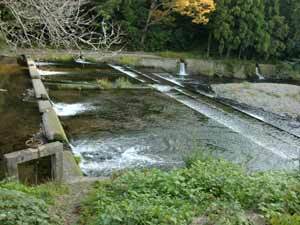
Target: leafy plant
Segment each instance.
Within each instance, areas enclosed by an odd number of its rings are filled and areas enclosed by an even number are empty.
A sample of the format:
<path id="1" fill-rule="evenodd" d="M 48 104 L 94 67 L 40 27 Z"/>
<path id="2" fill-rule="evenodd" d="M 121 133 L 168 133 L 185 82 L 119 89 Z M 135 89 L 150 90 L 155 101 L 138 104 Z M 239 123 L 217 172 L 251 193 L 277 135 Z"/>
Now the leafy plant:
<path id="1" fill-rule="evenodd" d="M 282 172 L 267 172 L 248 174 L 240 167 L 220 159 L 205 158 L 189 161 L 189 167 L 168 172 L 155 169 L 151 170 L 127 172 L 108 181 L 97 183 L 84 204 L 81 218 L 82 224 L 109 224 L 113 225 L 140 224 L 190 224 L 194 218 L 205 216 L 214 224 L 252 224 L 245 215 L 246 209 L 262 215 L 268 220 L 277 215 L 292 215 L 300 213 L 300 184 L 299 179 L 296 175 Z"/>
<path id="2" fill-rule="evenodd" d="M 49 204 L 54 204 L 53 196 L 64 193 L 67 191 L 66 187 L 53 183 L 42 185 L 35 187 L 29 187 L 16 182 L 0 182 L 0 225 L 14 225 L 18 224 L 27 225 L 57 225 L 61 224 L 60 219 L 55 215 L 48 215 L 48 208 Z"/>

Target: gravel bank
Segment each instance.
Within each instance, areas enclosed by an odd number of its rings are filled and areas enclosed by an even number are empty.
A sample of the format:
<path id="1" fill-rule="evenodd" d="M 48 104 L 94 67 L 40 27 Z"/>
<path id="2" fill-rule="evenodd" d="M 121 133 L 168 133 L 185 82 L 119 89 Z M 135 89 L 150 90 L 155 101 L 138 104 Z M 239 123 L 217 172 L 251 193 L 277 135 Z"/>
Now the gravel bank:
<path id="1" fill-rule="evenodd" d="M 290 116 L 294 118 L 300 117 L 300 86 L 285 84 L 259 83 L 253 83 L 243 82 L 245 83 L 223 84 L 212 85 L 213 90 L 215 91 L 218 97 L 226 98 L 255 107 L 264 109 L 266 111 L 281 115 L 282 116 Z"/>

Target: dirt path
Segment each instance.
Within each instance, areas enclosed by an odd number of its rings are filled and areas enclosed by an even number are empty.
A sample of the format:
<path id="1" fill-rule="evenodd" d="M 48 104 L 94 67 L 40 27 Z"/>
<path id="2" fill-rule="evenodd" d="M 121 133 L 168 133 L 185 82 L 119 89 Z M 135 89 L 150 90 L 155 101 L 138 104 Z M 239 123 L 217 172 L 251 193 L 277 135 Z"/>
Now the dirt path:
<path id="1" fill-rule="evenodd" d="M 84 201 L 84 199 L 91 188 L 94 182 L 99 181 L 97 180 L 102 180 L 102 178 L 79 177 L 74 179 L 66 184 L 69 188 L 69 190 L 67 194 L 59 196 L 56 198 L 55 203 L 50 209 L 50 215 L 55 215 L 55 214 L 63 218 L 63 221 L 65 225 L 75 225 L 77 224 L 79 220 L 80 204 L 83 199 Z"/>

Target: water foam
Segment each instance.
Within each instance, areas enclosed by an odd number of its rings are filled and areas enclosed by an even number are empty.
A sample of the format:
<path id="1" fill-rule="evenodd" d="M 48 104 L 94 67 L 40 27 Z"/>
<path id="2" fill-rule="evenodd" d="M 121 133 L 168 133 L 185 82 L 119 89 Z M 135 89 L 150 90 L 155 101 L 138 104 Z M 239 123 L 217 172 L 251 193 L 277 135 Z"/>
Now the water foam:
<path id="1" fill-rule="evenodd" d="M 102 142 L 98 140 L 85 140 L 78 144 L 74 144 L 72 148 L 75 155 L 79 155 L 81 158 L 80 167 L 86 174 L 93 175 L 103 174 L 107 175 L 114 171 L 117 171 L 129 168 L 133 168 L 156 165 L 162 165 L 167 163 L 163 159 L 157 156 L 146 154 L 145 153 L 150 146 L 136 145 L 138 144 L 127 147 L 123 147 L 120 143 L 110 143 Z M 99 160 L 99 155 L 108 157 Z M 110 142 L 114 140 L 112 140 L 105 140 Z"/>
<path id="2" fill-rule="evenodd" d="M 96 107 L 89 103 L 76 103 L 72 104 L 60 103 L 54 103 L 53 106 L 54 109 L 58 115 L 59 116 L 73 116 L 88 111 L 93 111 L 95 108 Z"/>
<path id="3" fill-rule="evenodd" d="M 59 75 L 62 75 L 69 74 L 69 72 L 57 71 L 53 71 L 43 70 L 37 69 L 40 75 L 43 76 Z"/>

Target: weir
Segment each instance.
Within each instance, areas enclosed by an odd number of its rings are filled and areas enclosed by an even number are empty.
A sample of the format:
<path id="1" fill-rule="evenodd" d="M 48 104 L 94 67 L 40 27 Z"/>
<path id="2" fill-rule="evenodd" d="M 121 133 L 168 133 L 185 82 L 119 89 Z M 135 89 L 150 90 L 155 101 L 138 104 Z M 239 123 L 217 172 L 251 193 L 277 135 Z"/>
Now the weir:
<path id="1" fill-rule="evenodd" d="M 26 59 L 35 95 L 42 118 L 42 123 L 43 133 L 46 138 L 48 143 L 40 145 L 35 148 L 31 148 L 13 152 L 4 155 L 5 169 L 7 176 L 19 179 L 19 165 L 33 160 L 37 160 L 49 156 L 51 161 L 51 178 L 60 182 L 68 179 L 71 177 L 76 177 L 82 175 L 73 157 L 68 156 L 71 152 L 66 148 L 69 142 L 64 130 L 56 113 L 52 105 L 47 91 L 42 81 L 39 73 L 34 61 L 30 57 L 26 57 Z"/>
<path id="2" fill-rule="evenodd" d="M 198 96 L 185 89 L 184 84 L 173 76 L 167 73 L 152 73 L 150 76 L 154 82 L 160 79 L 160 81 L 155 83 L 160 85 L 151 85 L 157 90 L 163 93 L 194 110 L 211 118 L 248 138 L 253 142 L 271 151 L 280 157 L 292 162 L 297 159 L 300 153 L 300 140 L 298 136 L 290 133 L 289 132 L 260 120 L 260 119 L 236 108 L 232 108 L 230 105 L 221 103 L 221 102 L 213 100 L 214 96 L 206 93 L 205 98 L 201 97 L 202 91 Z M 149 74 L 144 74 L 130 68 L 112 67 L 130 76 L 135 76 L 136 79 L 143 80 L 143 76 L 149 79 Z M 268 134 L 272 132 L 272 136 Z"/>
<path id="3" fill-rule="evenodd" d="M 52 66 L 46 66 L 45 70 L 51 69 L 57 71 L 57 76 L 47 75 L 43 79 L 47 80 L 46 86 L 51 90 L 50 94 L 55 102 L 51 103 L 57 114 L 63 122 L 71 141 L 73 153 L 81 157 L 80 166 L 87 175 L 94 176 L 110 175 L 114 171 L 130 168 L 149 167 L 170 168 L 183 166 L 182 157 L 196 147 L 204 147 L 203 151 L 207 150 L 228 160 L 246 165 L 248 170 L 285 169 L 295 168 L 300 144 L 298 138 L 282 130 L 267 124 L 220 102 L 215 98 L 214 93 L 208 91 L 204 96 L 200 93 L 210 89 L 203 86 L 203 90 L 191 89 L 192 85 L 203 85 L 194 81 L 195 76 L 191 75 L 183 79 L 162 71 L 148 72 L 142 72 L 136 69 L 117 65 L 109 65 L 110 70 L 102 66 L 95 64 L 95 68 L 85 68 L 79 71 L 78 65 Z M 85 89 L 79 90 L 67 88 L 56 89 L 51 83 L 68 84 L 72 85 L 80 83 L 88 85 L 95 84 L 100 81 L 112 82 L 120 77 L 125 77 L 133 83 L 140 83 L 136 86 L 143 86 L 143 89 L 114 89 L 113 85 L 107 89 L 91 90 Z M 58 75 L 62 71 L 69 71 L 64 75 Z M 153 89 L 146 91 L 145 87 Z"/>

